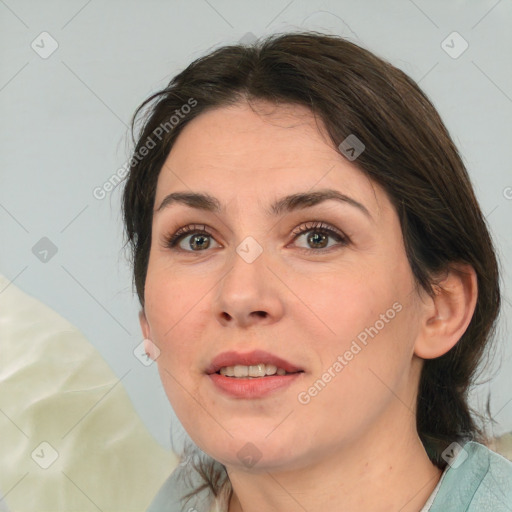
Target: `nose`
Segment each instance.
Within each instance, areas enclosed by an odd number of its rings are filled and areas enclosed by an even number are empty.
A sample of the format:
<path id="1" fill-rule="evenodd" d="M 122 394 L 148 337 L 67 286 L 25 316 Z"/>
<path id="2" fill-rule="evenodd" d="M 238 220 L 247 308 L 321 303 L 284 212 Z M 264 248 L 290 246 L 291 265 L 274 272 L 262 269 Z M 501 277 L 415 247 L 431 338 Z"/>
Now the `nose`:
<path id="1" fill-rule="evenodd" d="M 274 276 L 276 272 L 269 269 L 272 265 L 264 251 L 256 259 L 246 258 L 235 251 L 230 261 L 231 265 L 218 287 L 214 303 L 215 314 L 222 325 L 243 328 L 247 328 L 253 325 L 266 325 L 279 321 L 284 311 L 282 292 L 282 283 Z"/>

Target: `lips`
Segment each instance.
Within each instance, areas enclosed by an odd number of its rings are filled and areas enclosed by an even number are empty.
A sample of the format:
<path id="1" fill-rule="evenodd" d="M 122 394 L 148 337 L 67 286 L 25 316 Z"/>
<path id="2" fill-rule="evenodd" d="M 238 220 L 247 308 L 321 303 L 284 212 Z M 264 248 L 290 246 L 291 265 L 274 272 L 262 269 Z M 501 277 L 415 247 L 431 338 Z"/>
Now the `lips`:
<path id="1" fill-rule="evenodd" d="M 259 363 L 263 363 L 267 365 L 274 365 L 285 370 L 288 373 L 295 373 L 305 371 L 301 368 L 296 366 L 290 362 L 284 359 L 262 350 L 257 350 L 246 353 L 241 353 L 234 351 L 223 352 L 215 357 L 205 371 L 209 375 L 216 373 L 223 367 L 226 367 L 240 365 L 247 366 L 256 365 Z"/>

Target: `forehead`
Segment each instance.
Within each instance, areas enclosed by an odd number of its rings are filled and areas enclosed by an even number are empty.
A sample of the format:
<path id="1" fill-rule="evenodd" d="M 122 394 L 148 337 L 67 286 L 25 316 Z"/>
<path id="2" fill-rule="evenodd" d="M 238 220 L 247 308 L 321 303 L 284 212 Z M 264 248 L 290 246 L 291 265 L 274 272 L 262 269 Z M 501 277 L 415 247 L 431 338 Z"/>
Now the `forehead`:
<path id="1" fill-rule="evenodd" d="M 244 102 L 232 106 L 213 109 L 201 114 L 187 125 L 179 135 L 160 173 L 154 205 L 159 204 L 166 195 L 174 191 L 197 191 L 206 192 L 227 202 L 234 197 L 240 198 L 246 196 L 253 199 L 255 195 L 271 198 L 295 192 L 313 191 L 317 188 L 334 188 L 347 195 L 366 203 L 367 208 L 376 212 L 382 207 L 383 191 L 362 172 L 341 155 L 330 139 L 320 119 L 316 118 L 308 108 L 294 105 L 275 106 L 261 101 L 251 106 Z"/>

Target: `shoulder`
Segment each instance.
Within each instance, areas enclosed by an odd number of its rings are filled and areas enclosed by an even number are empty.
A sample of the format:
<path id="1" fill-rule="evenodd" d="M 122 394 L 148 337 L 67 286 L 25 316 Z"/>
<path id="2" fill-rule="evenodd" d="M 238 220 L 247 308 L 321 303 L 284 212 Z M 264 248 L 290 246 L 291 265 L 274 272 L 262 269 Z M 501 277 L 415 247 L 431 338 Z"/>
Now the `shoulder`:
<path id="1" fill-rule="evenodd" d="M 445 474 L 440 488 L 430 510 L 434 512 L 441 511 L 446 512 L 463 510 L 469 512 L 506 512 L 512 510 L 512 462 L 492 451 L 483 445 L 475 442 L 468 442 L 462 447 L 457 444 L 458 449 Z"/>

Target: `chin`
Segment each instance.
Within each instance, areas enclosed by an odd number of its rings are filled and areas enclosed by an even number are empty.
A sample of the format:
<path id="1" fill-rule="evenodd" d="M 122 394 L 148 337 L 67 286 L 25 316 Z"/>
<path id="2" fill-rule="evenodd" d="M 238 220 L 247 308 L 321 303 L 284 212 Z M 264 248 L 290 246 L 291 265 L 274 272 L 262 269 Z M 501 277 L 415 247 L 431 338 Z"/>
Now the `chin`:
<path id="1" fill-rule="evenodd" d="M 260 472 L 272 470 L 281 469 L 293 463 L 290 453 L 294 452 L 293 459 L 295 459 L 297 455 L 291 444 L 287 445 L 282 444 L 285 440 L 277 437 L 271 441 L 264 438 L 267 433 L 260 437 L 248 434 L 243 436 L 237 436 L 221 446 L 208 446 L 202 449 L 211 457 L 224 465 L 234 469 L 255 472 Z"/>

